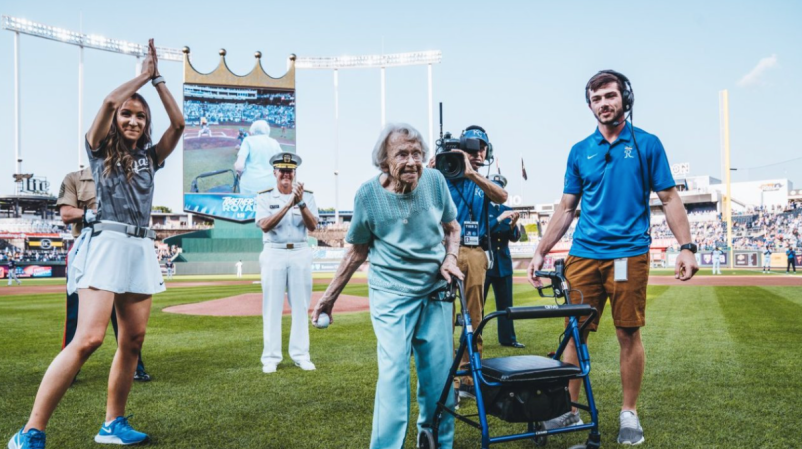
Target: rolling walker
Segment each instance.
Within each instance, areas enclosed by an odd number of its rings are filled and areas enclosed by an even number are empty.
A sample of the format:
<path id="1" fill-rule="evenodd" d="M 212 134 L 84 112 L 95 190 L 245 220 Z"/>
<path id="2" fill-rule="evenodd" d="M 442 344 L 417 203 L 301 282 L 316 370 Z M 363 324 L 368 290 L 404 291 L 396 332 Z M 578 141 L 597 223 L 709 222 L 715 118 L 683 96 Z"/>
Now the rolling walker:
<path id="1" fill-rule="evenodd" d="M 548 436 L 577 431 L 590 431 L 586 443 L 572 448 L 600 448 L 600 437 L 597 412 L 589 378 L 590 358 L 583 336 L 586 327 L 598 314 L 596 309 L 587 304 L 570 304 L 571 289 L 565 278 L 563 260 L 558 260 L 552 272 L 536 271 L 536 276 L 550 279 L 552 284 L 538 289 L 539 296 L 556 298 L 557 305 L 512 307 L 486 315 L 474 332 L 465 301 L 463 283 L 458 280 L 451 284 L 451 298 L 458 297 L 463 324 L 459 347 L 438 403 L 433 422 L 424 426 L 418 437 L 418 449 L 438 449 L 438 427 L 445 412 L 481 431 L 481 449 L 489 449 L 490 445 L 524 439 L 532 439 L 537 446 L 545 446 Z M 568 324 L 555 353 L 550 357 L 531 355 L 481 359 L 475 347 L 475 336 L 480 335 L 488 322 L 503 316 L 511 320 L 555 318 L 568 318 Z M 449 396 L 454 394 L 453 379 L 460 376 L 471 376 L 474 382 L 478 414 L 462 415 L 456 409 L 445 406 Z M 591 423 L 547 430 L 543 427 L 543 422 L 570 412 L 572 406 L 590 413 Z M 491 436 L 487 414 L 511 423 L 527 423 L 527 431 L 518 434 Z M 572 379 L 582 379 L 588 404 L 571 403 L 567 382 Z M 575 345 L 579 366 L 559 361 L 569 342 Z M 469 353 L 470 367 L 460 371 L 459 366 L 465 350 Z M 547 296 L 542 290 L 551 289 L 553 294 Z M 587 317 L 580 326 L 578 317 Z"/>

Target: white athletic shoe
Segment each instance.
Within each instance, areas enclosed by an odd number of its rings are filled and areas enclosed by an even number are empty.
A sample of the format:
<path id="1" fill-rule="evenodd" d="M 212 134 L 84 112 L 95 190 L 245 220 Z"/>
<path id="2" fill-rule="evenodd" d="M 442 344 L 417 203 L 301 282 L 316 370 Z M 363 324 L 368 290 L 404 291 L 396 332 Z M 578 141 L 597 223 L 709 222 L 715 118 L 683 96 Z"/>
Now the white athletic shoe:
<path id="1" fill-rule="evenodd" d="M 626 445 L 638 445 L 644 442 L 643 430 L 641 426 L 638 418 L 635 412 L 627 410 L 620 412 L 620 429 L 617 441 L 619 444 Z"/>
<path id="2" fill-rule="evenodd" d="M 265 364 L 267 365 L 263 365 L 263 370 L 262 368 L 263 373 L 267 374 L 274 373 L 277 371 L 277 365 L 275 364 Z"/>
<path id="3" fill-rule="evenodd" d="M 306 360 L 304 361 L 297 361 L 296 360 L 295 365 L 305 371 L 312 371 L 316 370 L 316 366 L 310 361 Z"/>

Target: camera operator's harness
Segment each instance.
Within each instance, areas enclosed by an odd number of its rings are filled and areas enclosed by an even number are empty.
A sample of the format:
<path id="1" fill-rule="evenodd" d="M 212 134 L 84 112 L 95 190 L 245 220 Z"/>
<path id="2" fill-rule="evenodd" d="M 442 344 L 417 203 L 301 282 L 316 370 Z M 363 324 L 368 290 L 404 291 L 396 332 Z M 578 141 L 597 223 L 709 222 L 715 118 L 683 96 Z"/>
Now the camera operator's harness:
<path id="1" fill-rule="evenodd" d="M 485 250 L 488 258 L 488 271 L 494 266 L 494 257 L 491 248 L 489 212 L 490 201 L 486 193 L 483 194 L 483 204 L 486 232 L 484 245 L 482 245 L 481 236 L 479 236 L 480 222 L 474 218 L 473 206 L 478 186 L 473 182 L 473 188 L 470 197 L 470 201 L 467 200 L 463 194 L 463 186 L 455 186 L 458 193 L 463 202 L 467 204 L 469 215 L 469 221 L 464 222 L 464 230 L 461 245 L 470 247 L 485 246 Z M 468 235 L 469 225 L 472 231 L 473 235 Z"/>

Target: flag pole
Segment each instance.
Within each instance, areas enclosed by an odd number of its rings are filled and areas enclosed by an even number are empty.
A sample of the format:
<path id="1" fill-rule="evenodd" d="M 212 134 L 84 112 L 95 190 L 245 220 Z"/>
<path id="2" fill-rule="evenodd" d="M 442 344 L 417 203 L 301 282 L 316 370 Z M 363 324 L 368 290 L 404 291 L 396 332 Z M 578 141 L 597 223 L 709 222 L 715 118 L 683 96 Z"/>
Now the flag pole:
<path id="1" fill-rule="evenodd" d="M 524 190 L 523 185 L 524 181 L 523 176 L 523 171 L 522 171 L 522 175 L 519 182 L 519 194 L 521 198 L 521 203 L 523 206 L 523 194 Z M 522 168 L 523 170 L 524 165 L 523 164 L 523 156 L 521 153 Z"/>

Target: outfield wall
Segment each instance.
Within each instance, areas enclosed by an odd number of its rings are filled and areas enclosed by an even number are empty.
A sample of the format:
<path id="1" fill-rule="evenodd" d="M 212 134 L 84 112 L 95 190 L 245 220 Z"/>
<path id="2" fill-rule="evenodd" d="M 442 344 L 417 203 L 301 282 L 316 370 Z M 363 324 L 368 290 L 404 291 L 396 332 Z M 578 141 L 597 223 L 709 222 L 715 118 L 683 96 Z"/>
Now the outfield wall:
<path id="1" fill-rule="evenodd" d="M 188 262 L 184 263 L 175 263 L 176 275 L 234 275 L 237 273 L 235 262 Z M 247 261 L 243 260 L 243 274 L 260 274 L 260 267 L 258 261 Z"/>

